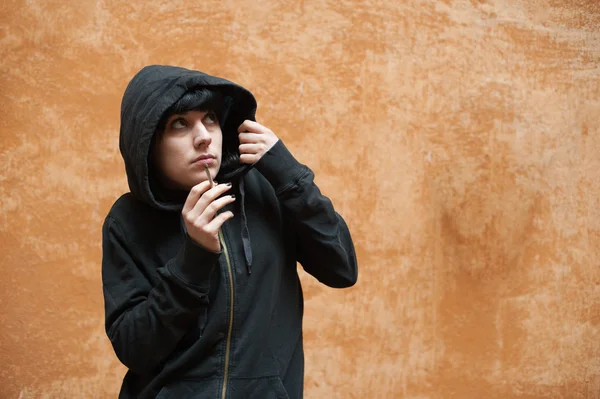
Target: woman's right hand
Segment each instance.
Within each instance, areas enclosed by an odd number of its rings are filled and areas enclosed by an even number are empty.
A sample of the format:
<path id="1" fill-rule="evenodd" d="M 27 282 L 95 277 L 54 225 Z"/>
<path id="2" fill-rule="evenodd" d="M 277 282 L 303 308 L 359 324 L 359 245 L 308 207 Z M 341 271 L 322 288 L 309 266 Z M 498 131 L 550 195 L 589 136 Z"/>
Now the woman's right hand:
<path id="1" fill-rule="evenodd" d="M 196 243 L 213 252 L 219 252 L 221 248 L 218 234 L 224 222 L 233 217 L 233 213 L 229 211 L 218 214 L 216 213 L 225 206 L 235 201 L 235 195 L 229 195 L 218 198 L 231 188 L 231 184 L 218 184 L 211 188 L 211 183 L 208 181 L 203 181 L 192 188 L 187 198 L 182 211 L 183 218 L 188 234 Z"/>

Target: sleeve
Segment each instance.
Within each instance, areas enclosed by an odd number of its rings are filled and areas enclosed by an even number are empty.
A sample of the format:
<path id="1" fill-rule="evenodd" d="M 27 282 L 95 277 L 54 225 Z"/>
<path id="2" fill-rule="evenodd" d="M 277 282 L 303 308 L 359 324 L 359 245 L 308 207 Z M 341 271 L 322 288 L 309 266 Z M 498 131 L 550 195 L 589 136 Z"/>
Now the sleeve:
<path id="1" fill-rule="evenodd" d="M 196 244 L 188 237 L 177 255 L 158 270 L 158 283 L 153 287 L 134 259 L 134 249 L 117 221 L 109 216 L 103 225 L 102 258 L 102 276 L 105 307 L 105 329 L 117 356 L 122 363 L 134 372 L 142 374 L 152 371 L 167 359 L 183 336 L 197 323 L 199 316 L 207 314 L 210 277 L 221 254 L 211 252 Z"/>
<path id="2" fill-rule="evenodd" d="M 323 283 L 331 287 L 338 288 L 350 287 L 356 283 L 358 271 L 356 256 L 350 232 L 344 220 L 335 210 L 331 201 L 322 194 L 314 182 L 314 174 L 308 167 L 298 162 L 280 140 L 254 165 L 266 178 L 274 188 L 281 204 L 285 216 L 291 218 L 296 232 L 297 259 L 306 271 Z"/>

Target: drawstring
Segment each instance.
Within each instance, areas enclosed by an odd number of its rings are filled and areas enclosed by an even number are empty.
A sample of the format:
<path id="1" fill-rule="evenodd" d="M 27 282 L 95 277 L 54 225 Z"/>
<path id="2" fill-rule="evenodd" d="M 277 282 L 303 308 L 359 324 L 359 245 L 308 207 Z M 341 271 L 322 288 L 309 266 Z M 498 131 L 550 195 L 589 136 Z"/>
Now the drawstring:
<path id="1" fill-rule="evenodd" d="M 245 190 L 243 176 L 239 181 L 239 187 L 241 198 L 241 206 L 242 222 L 241 235 L 243 248 L 246 262 L 246 266 L 248 275 L 252 274 L 251 273 L 252 259 L 252 255 L 250 235 L 247 222 L 247 218 L 245 210 Z"/>

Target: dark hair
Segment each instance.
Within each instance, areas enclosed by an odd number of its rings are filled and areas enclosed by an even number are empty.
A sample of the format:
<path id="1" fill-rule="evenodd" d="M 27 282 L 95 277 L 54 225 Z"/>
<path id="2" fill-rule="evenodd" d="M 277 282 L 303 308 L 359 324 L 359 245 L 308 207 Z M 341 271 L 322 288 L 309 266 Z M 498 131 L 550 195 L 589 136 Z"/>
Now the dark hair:
<path id="1" fill-rule="evenodd" d="M 224 97 L 220 92 L 211 90 L 204 88 L 198 88 L 187 92 L 175 103 L 169 108 L 165 112 L 161 118 L 157 127 L 156 134 L 163 134 L 167 121 L 172 115 L 181 114 L 192 111 L 214 111 L 222 127 L 225 108 L 225 102 Z"/>

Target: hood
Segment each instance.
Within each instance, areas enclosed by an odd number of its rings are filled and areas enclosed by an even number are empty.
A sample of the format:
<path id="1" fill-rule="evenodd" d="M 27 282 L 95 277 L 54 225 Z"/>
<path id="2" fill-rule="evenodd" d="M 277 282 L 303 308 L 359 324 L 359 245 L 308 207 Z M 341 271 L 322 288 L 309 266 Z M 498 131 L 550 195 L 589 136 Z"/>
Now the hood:
<path id="1" fill-rule="evenodd" d="M 165 210 L 181 210 L 182 203 L 164 201 L 159 198 L 165 198 L 152 190 L 157 190 L 156 186 L 150 184 L 149 167 L 148 163 L 152 140 L 160 120 L 164 113 L 189 90 L 198 87 L 211 88 L 220 92 L 225 96 L 226 109 L 224 118 L 220 121 L 223 134 L 223 153 L 238 152 L 239 143 L 237 129 L 242 122 L 247 119 L 254 121 L 257 105 L 255 98 L 247 89 L 225 79 L 208 75 L 204 73 L 179 67 L 159 65 L 151 65 L 143 68 L 135 75 L 126 88 L 122 101 L 119 147 L 124 161 L 130 191 L 137 198 L 154 207 Z M 224 161 L 217 177 L 218 182 L 230 181 L 242 176 L 251 167 L 238 162 L 225 162 L 225 156 L 222 157 Z"/>

